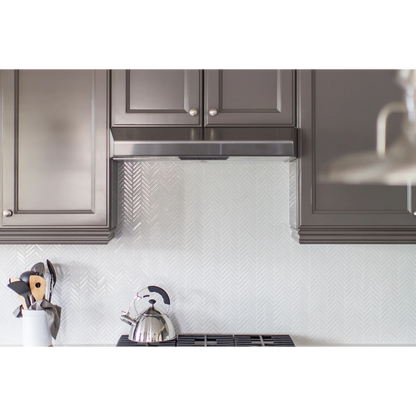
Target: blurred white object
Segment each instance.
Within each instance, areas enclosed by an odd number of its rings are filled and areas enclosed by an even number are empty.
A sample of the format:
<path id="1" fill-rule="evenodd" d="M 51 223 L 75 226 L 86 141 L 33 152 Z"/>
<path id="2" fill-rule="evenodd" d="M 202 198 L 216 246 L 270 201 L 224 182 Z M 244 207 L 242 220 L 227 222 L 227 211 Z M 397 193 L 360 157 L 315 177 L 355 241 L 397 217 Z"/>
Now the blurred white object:
<path id="1" fill-rule="evenodd" d="M 405 90 L 404 101 L 388 103 L 380 110 L 377 120 L 377 147 L 375 152 L 365 152 L 347 155 L 336 160 L 329 164 L 320 177 L 321 182 L 337 182 L 353 184 L 366 184 L 409 185 L 416 182 L 416 116 L 415 112 L 416 102 L 416 70 L 398 70 L 396 82 Z M 400 136 L 396 140 L 393 145 L 386 149 L 386 128 L 388 116 L 396 112 L 407 113 Z"/>

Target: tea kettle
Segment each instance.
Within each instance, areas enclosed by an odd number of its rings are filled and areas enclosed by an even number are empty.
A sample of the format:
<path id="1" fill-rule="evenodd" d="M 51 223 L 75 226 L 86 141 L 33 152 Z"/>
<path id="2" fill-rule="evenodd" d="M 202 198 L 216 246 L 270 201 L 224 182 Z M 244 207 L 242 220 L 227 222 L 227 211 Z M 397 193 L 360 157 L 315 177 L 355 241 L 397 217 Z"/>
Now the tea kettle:
<path id="1" fill-rule="evenodd" d="M 128 339 L 135 342 L 161 342 L 175 339 L 176 335 L 174 327 L 167 313 L 169 309 L 170 301 L 168 294 L 161 288 L 157 286 L 150 286 L 139 291 L 136 295 L 129 307 L 127 312 L 122 311 L 121 320 L 131 325 L 130 333 Z M 162 298 L 164 304 L 167 305 L 164 313 L 155 308 L 157 301 L 154 294 L 159 294 Z M 137 313 L 136 305 L 140 301 L 146 301 L 151 305 L 143 313 Z M 134 318 L 130 315 L 130 310 L 133 305 L 136 315 Z"/>

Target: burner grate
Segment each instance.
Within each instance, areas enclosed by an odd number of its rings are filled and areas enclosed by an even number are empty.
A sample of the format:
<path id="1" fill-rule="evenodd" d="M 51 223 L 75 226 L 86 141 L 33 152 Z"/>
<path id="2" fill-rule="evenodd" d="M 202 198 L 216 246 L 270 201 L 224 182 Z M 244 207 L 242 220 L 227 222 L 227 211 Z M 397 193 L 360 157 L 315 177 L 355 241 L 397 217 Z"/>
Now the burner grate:
<path id="1" fill-rule="evenodd" d="M 119 340 L 116 346 L 119 347 L 175 347 L 176 345 L 176 340 L 154 343 L 140 343 L 128 340 L 128 335 L 122 335 Z"/>
<path id="2" fill-rule="evenodd" d="M 266 347 L 289 346 L 295 346 L 290 336 L 288 335 L 234 335 L 235 347 L 243 346 Z"/>
<path id="3" fill-rule="evenodd" d="M 193 347 L 241 347 L 273 347 L 286 346 L 295 347 L 294 343 L 289 335 L 253 335 L 209 334 L 179 334 L 176 340 L 157 343 L 137 343 L 129 340 L 127 335 L 122 335 L 119 340 L 116 346 L 119 347 L 174 347 L 178 346 Z"/>
<path id="4" fill-rule="evenodd" d="M 231 347 L 235 346 L 234 341 L 233 335 L 206 334 L 184 334 L 178 336 L 177 347 L 183 346 L 194 347 Z"/>

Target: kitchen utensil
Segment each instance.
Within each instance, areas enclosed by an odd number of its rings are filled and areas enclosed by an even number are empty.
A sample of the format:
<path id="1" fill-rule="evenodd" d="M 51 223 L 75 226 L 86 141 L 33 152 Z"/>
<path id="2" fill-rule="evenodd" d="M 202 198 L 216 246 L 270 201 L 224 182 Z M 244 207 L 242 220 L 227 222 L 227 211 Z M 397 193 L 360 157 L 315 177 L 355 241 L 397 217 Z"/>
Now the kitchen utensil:
<path id="1" fill-rule="evenodd" d="M 51 276 L 49 291 L 49 302 L 51 302 L 53 289 L 55 287 L 56 283 L 56 272 L 54 267 L 52 263 L 48 260 L 46 260 L 49 272 Z"/>
<path id="2" fill-rule="evenodd" d="M 30 307 L 31 303 L 30 294 L 30 288 L 28 284 L 20 280 L 19 281 L 15 281 L 8 284 L 8 287 L 15 291 L 18 295 L 20 295 L 25 299 L 27 307 Z"/>
<path id="3" fill-rule="evenodd" d="M 167 314 L 169 309 L 170 301 L 168 294 L 162 288 L 155 286 L 150 286 L 139 291 L 131 303 L 127 312 L 122 311 L 121 320 L 131 325 L 129 340 L 136 342 L 159 342 L 168 341 L 176 338 L 175 328 Z M 158 301 L 153 298 L 155 293 L 161 296 L 164 304 L 167 305 L 165 313 L 163 313 L 154 307 Z M 142 313 L 137 313 L 136 301 L 148 302 L 151 306 Z M 133 305 L 136 313 L 135 317 L 130 317 L 130 310 Z"/>
<path id="4" fill-rule="evenodd" d="M 32 271 L 25 271 L 20 275 L 19 279 L 29 285 L 29 280 L 30 276 L 34 275 L 35 273 Z"/>
<path id="5" fill-rule="evenodd" d="M 29 284 L 31 293 L 36 301 L 43 300 L 46 290 L 46 282 L 44 278 L 38 275 L 32 275 L 29 280 Z"/>
<path id="6" fill-rule="evenodd" d="M 38 262 L 40 263 L 36 263 L 33 267 L 32 265 L 31 271 L 38 275 L 42 276 L 43 278 L 45 270 L 45 266 L 43 262 Z"/>
<path id="7" fill-rule="evenodd" d="M 29 282 L 30 276 L 34 274 L 34 273 L 31 269 L 30 271 L 26 271 L 21 274 L 20 276 L 20 280 L 25 283 L 29 286 Z M 33 297 L 30 293 L 30 304 L 31 304 L 35 301 Z"/>
<path id="8" fill-rule="evenodd" d="M 18 297 L 20 302 L 21 302 L 22 306 L 24 309 L 28 309 L 28 307 L 26 299 L 22 296 L 16 293 L 17 297 Z M 10 283 L 16 282 L 21 280 L 18 278 L 10 278 L 9 280 L 9 284 Z"/>

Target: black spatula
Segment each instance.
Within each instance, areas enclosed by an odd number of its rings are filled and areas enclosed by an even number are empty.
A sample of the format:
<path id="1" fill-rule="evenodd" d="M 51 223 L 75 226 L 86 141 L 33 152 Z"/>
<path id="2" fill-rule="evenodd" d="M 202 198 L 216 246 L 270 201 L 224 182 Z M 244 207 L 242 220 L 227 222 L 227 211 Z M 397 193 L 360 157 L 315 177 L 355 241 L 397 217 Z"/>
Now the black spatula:
<path id="1" fill-rule="evenodd" d="M 25 283 L 30 287 L 29 280 L 31 275 L 35 274 L 35 272 L 31 271 L 24 271 L 20 276 L 20 280 Z M 31 301 L 29 305 L 33 303 L 31 302 L 34 301 L 34 300 L 31 296 Z"/>
<path id="2" fill-rule="evenodd" d="M 28 284 L 22 281 L 16 281 L 8 284 L 7 286 L 24 298 L 26 302 L 28 307 L 31 305 L 30 294 L 31 294 L 30 287 Z"/>

